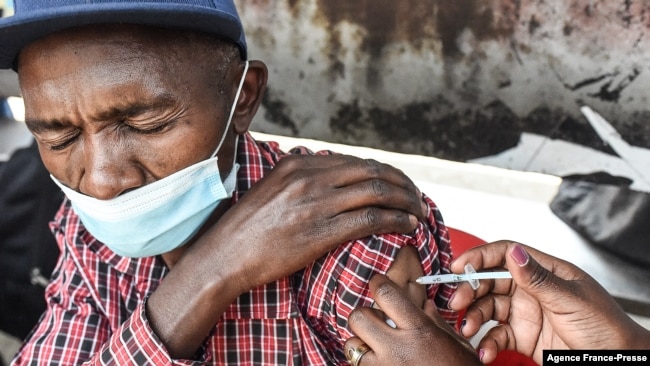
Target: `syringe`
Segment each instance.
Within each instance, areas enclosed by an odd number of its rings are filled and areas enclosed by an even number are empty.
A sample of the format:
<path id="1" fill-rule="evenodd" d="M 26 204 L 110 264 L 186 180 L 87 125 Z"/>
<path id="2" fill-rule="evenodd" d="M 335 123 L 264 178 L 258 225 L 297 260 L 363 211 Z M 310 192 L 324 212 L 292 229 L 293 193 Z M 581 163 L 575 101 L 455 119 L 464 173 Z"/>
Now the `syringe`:
<path id="1" fill-rule="evenodd" d="M 425 285 L 428 284 L 454 283 L 467 281 L 474 290 L 478 289 L 480 285 L 479 280 L 482 279 L 504 279 L 513 278 L 509 271 L 493 272 L 485 272 L 477 273 L 471 264 L 467 263 L 464 268 L 465 270 L 465 274 L 446 274 L 426 276 L 420 277 L 416 279 L 416 283 Z"/>

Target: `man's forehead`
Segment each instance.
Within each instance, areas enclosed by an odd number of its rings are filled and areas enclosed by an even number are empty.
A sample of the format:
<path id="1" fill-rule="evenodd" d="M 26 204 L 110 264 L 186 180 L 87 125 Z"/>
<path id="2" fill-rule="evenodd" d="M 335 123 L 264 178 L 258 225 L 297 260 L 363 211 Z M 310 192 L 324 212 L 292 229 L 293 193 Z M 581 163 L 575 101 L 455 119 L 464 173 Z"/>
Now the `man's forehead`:
<path id="1" fill-rule="evenodd" d="M 19 55 L 18 62 L 18 70 L 19 76 L 26 63 L 37 62 L 58 62 L 63 58 L 78 61 L 95 59 L 108 66 L 112 63 L 120 64 L 125 62 L 136 63 L 140 62 L 149 65 L 157 65 L 188 62 L 191 58 L 195 48 L 200 47 L 196 43 L 201 37 L 193 34 L 189 31 L 175 30 L 146 26 L 122 24 L 103 24 L 72 28 L 57 32 L 33 42 L 23 49 Z"/>
<path id="2" fill-rule="evenodd" d="M 159 27 L 125 24 L 96 24 L 70 28 L 52 33 L 37 40 L 27 45 L 26 48 L 47 44 L 48 45 L 63 45 L 84 43 L 91 45 L 120 45 L 127 46 L 132 43 L 150 44 L 165 43 L 173 45 L 175 40 L 186 40 L 191 39 L 192 32 L 190 31 L 163 28 Z"/>

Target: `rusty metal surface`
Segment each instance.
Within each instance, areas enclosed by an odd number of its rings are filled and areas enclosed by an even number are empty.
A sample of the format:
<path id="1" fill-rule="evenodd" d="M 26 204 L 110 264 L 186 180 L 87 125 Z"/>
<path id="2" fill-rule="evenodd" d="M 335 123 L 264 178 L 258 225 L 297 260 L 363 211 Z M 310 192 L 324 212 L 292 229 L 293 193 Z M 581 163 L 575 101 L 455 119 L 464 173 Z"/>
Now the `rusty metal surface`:
<path id="1" fill-rule="evenodd" d="M 394 151 L 415 153 L 463 161 L 496 153 L 515 146 L 524 131 L 562 139 L 610 152 L 580 114 L 579 107 L 585 103 L 597 110 L 617 128 L 626 140 L 635 145 L 650 148 L 648 100 L 650 80 L 650 1 L 613 0 L 531 1 L 499 0 L 419 0 L 403 1 L 381 0 L 237 0 L 248 37 L 251 57 L 264 60 L 270 67 L 269 91 L 254 128 L 261 131 L 376 147 Z"/>

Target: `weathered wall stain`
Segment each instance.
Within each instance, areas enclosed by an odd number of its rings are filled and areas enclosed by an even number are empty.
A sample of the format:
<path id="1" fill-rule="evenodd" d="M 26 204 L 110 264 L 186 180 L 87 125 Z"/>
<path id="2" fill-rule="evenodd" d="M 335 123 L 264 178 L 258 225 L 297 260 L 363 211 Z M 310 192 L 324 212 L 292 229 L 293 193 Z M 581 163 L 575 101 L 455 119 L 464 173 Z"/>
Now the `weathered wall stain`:
<path id="1" fill-rule="evenodd" d="M 381 85 L 380 71 L 377 66 L 381 64 L 382 56 L 385 47 L 395 42 L 403 41 L 411 44 L 417 49 L 424 47 L 422 39 L 432 39 L 436 37 L 436 31 L 431 25 L 435 13 L 430 1 L 426 0 L 417 0 L 405 2 L 398 2 L 391 0 L 361 0 L 357 1 L 337 0 L 317 0 L 318 11 L 314 18 L 314 24 L 320 24 L 327 30 L 328 36 L 327 45 L 331 63 L 331 74 L 342 76 L 344 68 L 337 58 L 342 47 L 342 36 L 338 27 L 343 21 L 356 25 L 364 31 L 359 36 L 359 46 L 356 52 L 368 56 L 370 60 L 366 74 L 366 81 L 370 87 L 377 87 Z"/>
<path id="2" fill-rule="evenodd" d="M 572 91 L 576 91 L 594 84 L 600 84 L 600 88 L 597 92 L 588 94 L 589 96 L 600 99 L 604 101 L 618 102 L 622 92 L 629 85 L 640 75 L 641 71 L 639 67 L 634 67 L 619 79 L 621 72 L 617 71 L 600 75 L 582 80 L 572 85 L 563 82 L 564 87 Z"/>
<path id="3" fill-rule="evenodd" d="M 362 43 L 362 50 L 378 58 L 385 46 L 397 41 L 407 41 L 418 49 L 422 47 L 424 39 L 438 38 L 442 42 L 444 55 L 450 57 L 458 56 L 460 52 L 455 41 L 465 29 L 469 29 L 481 40 L 507 38 L 513 33 L 518 16 L 517 12 L 519 1 L 513 0 L 508 2 L 477 0 L 434 1 L 430 0 L 395 1 L 391 0 L 361 0 L 357 1 L 339 0 L 318 0 L 318 8 L 325 18 L 330 32 L 338 24 L 343 21 L 355 23 L 366 30 L 366 36 Z M 493 11 L 495 6 L 502 12 L 498 14 Z"/>
<path id="4" fill-rule="evenodd" d="M 397 2 L 390 0 L 361 0 L 357 1 L 335 0 L 318 0 L 319 11 L 323 16 L 329 30 L 333 30 L 340 22 L 345 21 L 357 24 L 367 31 L 361 46 L 362 51 L 369 53 L 375 57 L 379 57 L 384 46 L 396 41 L 405 41 L 417 44 L 422 38 L 430 38 L 435 36 L 434 30 L 431 25 L 434 14 L 434 8 L 428 0 L 417 0 L 406 2 Z"/>
<path id="5" fill-rule="evenodd" d="M 498 39 L 507 39 L 512 35 L 518 16 L 516 12 L 518 1 L 511 1 L 511 6 L 504 4 L 499 8 L 504 12 L 496 16 L 485 0 L 465 0 L 445 1 L 415 0 L 404 2 L 389 0 L 361 0 L 357 1 L 339 0 L 317 0 L 319 12 L 315 18 L 314 24 L 320 24 L 328 30 L 328 49 L 333 73 L 342 76 L 343 65 L 335 59 L 341 49 L 341 36 L 336 27 L 342 22 L 354 23 L 364 30 L 360 44 L 359 51 L 370 57 L 367 81 L 371 86 L 376 86 L 380 80 L 376 75 L 375 65 L 382 62 L 384 48 L 396 42 L 407 42 L 416 50 L 422 51 L 429 45 L 431 40 L 435 40 L 441 44 L 442 58 L 455 59 L 462 54 L 458 47 L 457 40 L 463 31 L 468 30 L 474 33 L 479 40 Z M 301 3 L 293 1 L 289 5 L 293 9 Z"/>
<path id="6" fill-rule="evenodd" d="M 493 39 L 509 39 L 513 34 L 519 17 L 518 10 L 519 1 L 494 1 L 472 0 L 461 0 L 457 1 L 441 1 L 427 2 L 437 8 L 436 22 L 438 33 L 443 45 L 443 54 L 447 57 L 457 57 L 463 54 L 458 47 L 457 40 L 465 30 L 471 31 L 478 40 L 483 41 Z"/>
<path id="7" fill-rule="evenodd" d="M 246 29 L 252 57 L 264 60 L 269 64 L 271 92 L 255 125 L 261 131 L 301 136 L 461 160 L 493 154 L 516 145 L 520 132 L 533 132 L 590 146 L 611 153 L 579 112 L 579 107 L 586 104 L 598 111 L 618 129 L 626 140 L 639 146 L 650 147 L 650 87 L 650 0 L 579 0 L 557 1 L 531 0 L 421 0 L 403 1 L 381 0 L 237 0 Z"/>
<path id="8" fill-rule="evenodd" d="M 543 107 L 537 108 L 523 118 L 518 117 L 505 105 L 499 101 L 495 101 L 476 111 L 451 111 L 441 116 L 433 112 L 436 104 L 444 104 L 449 102 L 439 99 L 432 102 L 408 104 L 397 110 L 384 110 L 378 107 L 362 110 L 357 99 L 348 105 L 342 105 L 335 116 L 330 121 L 330 127 L 338 134 L 340 141 L 351 144 L 356 144 L 360 141 L 367 142 L 369 146 L 439 157 L 459 161 L 468 160 L 506 150 L 518 144 L 520 131 L 525 131 L 548 136 L 554 139 L 565 139 L 609 153 L 613 153 L 610 147 L 604 144 L 590 126 L 566 114 Z"/>
<path id="9" fill-rule="evenodd" d="M 611 80 L 606 82 L 602 85 L 597 93 L 593 93 L 589 94 L 590 96 L 601 99 L 607 101 L 618 102 L 622 91 L 629 85 L 640 75 L 641 71 L 640 69 L 635 67 L 621 80 L 612 85 L 612 84 L 616 82 Z"/>
<path id="10" fill-rule="evenodd" d="M 269 120 L 273 121 L 278 126 L 289 129 L 293 135 L 298 135 L 299 131 L 291 117 L 290 108 L 281 100 L 283 99 L 277 97 L 272 87 L 268 87 L 265 93 L 262 101 L 262 105 L 264 108 L 264 117 Z"/>
<path id="11" fill-rule="evenodd" d="M 408 104 L 396 110 L 387 110 L 377 106 L 363 111 L 356 100 L 350 104 L 341 106 L 336 115 L 330 121 L 330 125 L 342 141 L 351 144 L 363 141 L 374 147 L 389 147 L 393 150 L 422 154 L 456 160 L 461 160 L 483 156 L 495 151 L 501 151 L 516 145 L 519 137 L 516 128 L 517 119 L 503 104 L 496 102 L 479 111 L 456 111 L 451 108 L 441 116 L 434 111 L 441 105 L 452 106 L 441 97 L 434 101 Z M 505 128 L 495 133 L 490 125 L 489 121 L 497 117 Z"/>

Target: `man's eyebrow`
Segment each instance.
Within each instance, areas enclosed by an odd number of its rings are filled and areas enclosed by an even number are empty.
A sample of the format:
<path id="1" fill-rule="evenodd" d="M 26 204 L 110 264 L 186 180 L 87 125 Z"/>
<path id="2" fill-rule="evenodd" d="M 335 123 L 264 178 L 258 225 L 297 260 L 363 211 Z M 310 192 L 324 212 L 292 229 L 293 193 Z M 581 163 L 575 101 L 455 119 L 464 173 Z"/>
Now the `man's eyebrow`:
<path id="1" fill-rule="evenodd" d="M 159 110 L 175 106 L 177 105 L 176 99 L 170 94 L 162 94 L 150 100 L 136 102 L 134 103 L 130 103 L 119 106 L 115 106 L 103 111 L 101 111 L 93 115 L 93 120 L 104 121 L 109 120 L 122 119 L 139 115 L 146 112 Z"/>
<path id="2" fill-rule="evenodd" d="M 30 131 L 34 133 L 39 133 L 47 131 L 60 131 L 66 129 L 70 127 L 70 123 L 66 123 L 65 121 L 55 120 L 28 119 L 26 119 L 25 123 Z"/>
<path id="3" fill-rule="evenodd" d="M 151 100 L 127 104 L 110 108 L 104 111 L 101 111 L 92 116 L 93 120 L 102 121 L 118 119 L 122 119 L 134 116 L 150 111 L 159 110 L 179 105 L 176 100 L 171 94 L 166 93 L 155 97 Z M 71 121 L 54 119 L 50 120 L 27 118 L 24 122 L 32 133 L 41 133 L 47 131 L 60 131 L 68 128 L 72 125 Z"/>

